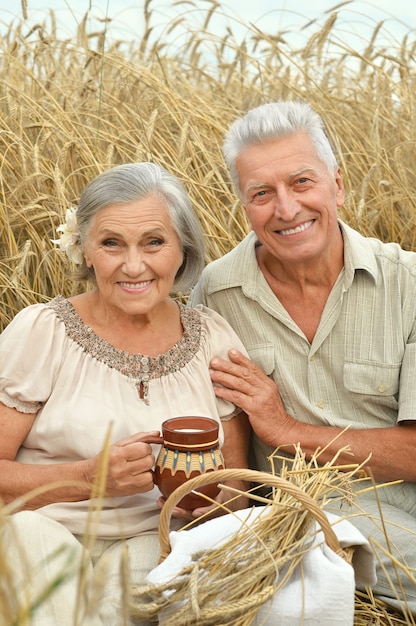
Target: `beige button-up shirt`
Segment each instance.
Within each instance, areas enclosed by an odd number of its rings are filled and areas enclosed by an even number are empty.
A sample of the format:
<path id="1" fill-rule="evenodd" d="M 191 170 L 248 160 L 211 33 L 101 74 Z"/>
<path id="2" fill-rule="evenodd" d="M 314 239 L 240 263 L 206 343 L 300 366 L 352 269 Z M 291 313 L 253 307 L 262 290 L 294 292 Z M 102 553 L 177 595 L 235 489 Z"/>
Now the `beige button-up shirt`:
<path id="1" fill-rule="evenodd" d="M 258 266 L 255 253 L 256 235 L 252 232 L 231 252 L 206 267 L 190 298 L 191 305 L 202 303 L 220 313 L 231 325 L 242 340 L 252 360 L 276 382 L 287 412 L 298 420 L 313 424 L 360 428 L 390 427 L 401 421 L 416 419 L 416 254 L 402 250 L 399 245 L 365 237 L 340 221 L 344 242 L 344 266 L 329 296 L 313 341 L 309 341 L 272 292 Z M 257 467 L 270 471 L 270 464 L 267 457 L 273 450 L 256 439 L 254 445 Z M 408 484 L 415 509 L 416 484 Z M 390 502 L 389 490 L 382 490 Z M 393 490 L 397 495 L 401 488 Z"/>

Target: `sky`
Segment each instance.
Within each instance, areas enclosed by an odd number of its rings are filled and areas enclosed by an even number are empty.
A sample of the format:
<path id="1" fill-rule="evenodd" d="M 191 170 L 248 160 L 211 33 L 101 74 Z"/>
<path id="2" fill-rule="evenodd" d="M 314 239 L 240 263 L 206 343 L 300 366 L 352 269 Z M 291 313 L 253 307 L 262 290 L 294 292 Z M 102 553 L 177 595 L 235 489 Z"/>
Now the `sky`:
<path id="1" fill-rule="evenodd" d="M 378 39 L 384 37 L 386 42 L 401 42 L 405 34 L 410 34 L 413 41 L 416 35 L 416 3 L 412 0 L 349 0 L 337 2 L 329 0 L 219 0 L 220 8 L 215 10 L 215 20 L 209 23 L 212 34 L 220 36 L 225 33 L 226 23 L 230 26 L 237 40 L 242 40 L 247 32 L 247 25 L 251 23 L 268 33 L 289 31 L 294 41 L 305 41 L 322 26 L 337 6 L 339 15 L 336 24 L 337 33 L 341 40 L 344 36 L 349 47 L 363 48 L 379 22 L 385 21 Z M 27 5 L 28 25 L 42 22 L 51 9 L 55 14 L 61 34 L 65 37 L 71 37 L 83 16 L 88 13 L 88 30 L 103 29 L 103 18 L 108 17 L 112 19 L 107 29 L 113 36 L 124 41 L 134 41 L 143 31 L 143 0 L 0 0 L 0 30 L 4 31 L 5 26 L 22 16 L 22 3 Z M 168 35 L 169 26 L 174 18 L 180 16 L 186 20 L 187 28 L 197 29 L 212 4 L 212 0 L 150 0 L 154 36 L 162 36 L 164 41 L 171 39 L 180 45 L 181 32 L 175 29 L 173 35 Z M 305 28 L 308 21 L 312 23 Z"/>

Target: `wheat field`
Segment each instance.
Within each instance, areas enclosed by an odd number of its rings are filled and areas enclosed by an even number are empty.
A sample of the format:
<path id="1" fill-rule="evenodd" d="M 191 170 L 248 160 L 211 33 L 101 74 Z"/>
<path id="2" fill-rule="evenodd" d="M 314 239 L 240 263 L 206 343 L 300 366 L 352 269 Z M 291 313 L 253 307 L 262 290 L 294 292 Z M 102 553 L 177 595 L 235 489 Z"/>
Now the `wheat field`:
<path id="1" fill-rule="evenodd" d="M 415 43 L 408 35 L 394 48 L 377 46 L 378 26 L 363 53 L 348 48 L 345 35 L 337 33 L 337 12 L 332 13 L 300 50 L 291 46 L 285 33 L 271 35 L 249 26 L 246 39 L 239 43 L 230 29 L 221 39 L 210 34 L 210 18 L 220 5 L 213 0 L 200 29 L 191 31 L 177 54 L 161 40 L 151 41 L 152 23 L 151 0 L 144 7 L 145 34 L 138 42 L 107 41 L 105 23 L 101 31 L 87 32 L 86 15 L 72 39 L 58 38 L 53 12 L 31 29 L 25 24 L 25 3 L 22 3 L 22 18 L 0 37 L 0 140 L 1 162 L 0 213 L 0 330 L 26 305 L 60 294 L 68 295 L 81 288 L 68 280 L 69 268 L 51 241 L 67 207 L 76 203 L 85 184 L 104 169 L 126 161 L 149 160 L 157 162 L 179 176 L 186 185 L 207 237 L 207 262 L 230 250 L 247 233 L 247 225 L 235 195 L 220 151 L 225 130 L 239 114 L 256 105 L 278 99 L 305 99 L 312 104 L 326 121 L 342 167 L 348 195 L 341 217 L 365 234 L 397 241 L 408 249 L 416 248 L 414 191 L 416 175 L 412 160 L 415 146 Z M 180 18 L 169 26 L 170 33 L 180 26 Z M 203 53 L 209 41 L 210 57 Z M 184 2 L 184 12 L 193 2 Z"/>
<path id="2" fill-rule="evenodd" d="M 86 14 L 73 38 L 59 37 L 53 11 L 31 29 L 26 22 L 27 0 L 21 3 L 21 20 L 15 20 L 0 38 L 0 331 L 26 305 L 49 299 L 59 293 L 67 296 L 84 287 L 71 281 L 67 260 L 51 243 L 68 207 L 76 204 L 84 185 L 102 170 L 127 161 L 150 160 L 161 164 L 184 181 L 207 237 L 207 262 L 231 250 L 249 230 L 221 155 L 222 138 L 230 123 L 248 108 L 278 99 L 305 99 L 324 117 L 342 169 L 348 197 L 339 216 L 364 234 L 399 242 L 405 249 L 416 250 L 415 166 L 416 126 L 416 44 L 410 32 L 394 45 L 381 45 L 378 38 L 382 23 L 377 25 L 363 52 L 350 48 L 344 32 L 337 32 L 338 13 L 329 13 L 301 48 L 291 44 L 287 33 L 267 33 L 247 25 L 247 38 L 239 42 L 230 27 L 221 38 L 211 34 L 210 19 L 222 6 L 215 0 L 205 3 L 210 7 L 198 29 L 192 29 L 177 54 L 163 39 L 152 40 L 152 5 L 147 0 L 143 13 L 146 34 L 138 41 L 108 41 L 105 22 L 99 30 L 88 32 Z M 407 618 L 391 614 L 367 599 L 357 599 L 356 624 L 414 624 Z M 185 16 L 167 25 L 170 33 L 181 26 L 191 2 L 183 2 Z M 203 54 L 208 42 L 210 54 Z"/>

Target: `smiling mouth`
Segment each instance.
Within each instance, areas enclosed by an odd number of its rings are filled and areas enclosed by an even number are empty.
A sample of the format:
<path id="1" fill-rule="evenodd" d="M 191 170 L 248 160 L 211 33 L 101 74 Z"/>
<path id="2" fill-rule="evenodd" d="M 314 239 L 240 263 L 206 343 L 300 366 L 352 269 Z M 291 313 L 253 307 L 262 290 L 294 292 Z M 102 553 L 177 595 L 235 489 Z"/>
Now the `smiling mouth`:
<path id="1" fill-rule="evenodd" d="M 144 288 L 151 284 L 152 280 L 146 280 L 148 281 L 143 281 L 138 283 L 122 282 L 119 283 L 120 286 L 126 289 L 135 290 L 139 290 Z"/>
<path id="2" fill-rule="evenodd" d="M 304 223 L 294 228 L 275 231 L 279 234 L 283 236 L 286 236 L 300 233 L 306 230 L 311 227 L 314 222 L 314 220 L 310 220 L 310 221 Z"/>

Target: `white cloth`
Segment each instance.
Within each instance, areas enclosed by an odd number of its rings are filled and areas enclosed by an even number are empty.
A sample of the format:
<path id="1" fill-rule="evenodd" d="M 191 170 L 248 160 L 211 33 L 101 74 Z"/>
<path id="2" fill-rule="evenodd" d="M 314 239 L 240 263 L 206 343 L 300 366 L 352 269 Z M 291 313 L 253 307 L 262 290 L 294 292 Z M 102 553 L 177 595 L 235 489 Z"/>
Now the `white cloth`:
<path id="1" fill-rule="evenodd" d="M 300 564 L 295 569 L 288 583 L 276 593 L 272 601 L 261 607 L 254 623 L 264 626 L 317 626 L 352 626 L 354 619 L 354 597 L 355 585 L 371 586 L 375 584 L 375 560 L 367 540 L 351 523 L 332 514 L 326 514 L 342 548 L 355 546 L 354 556 L 352 566 L 330 549 L 324 541 L 323 533 L 315 527 L 311 531 L 313 547 L 304 555 Z M 266 507 L 255 507 L 214 519 L 188 530 L 174 531 L 169 534 L 171 551 L 165 560 L 149 573 L 147 580 L 152 585 L 159 585 L 169 582 L 179 575 L 183 568 L 191 564 L 193 560 L 193 554 L 212 548 L 218 548 L 230 539 L 241 527 L 241 520 L 254 521 L 257 516 L 270 509 Z M 159 624 L 163 624 L 175 611 L 175 605 L 171 606 L 159 614 Z M 284 576 L 284 569 L 279 575 Z"/>
<path id="2" fill-rule="evenodd" d="M 202 306 L 192 310 L 181 306 L 181 320 L 184 330 L 183 338 L 164 355 L 151 358 L 118 350 L 100 338 L 84 324 L 70 303 L 62 297 L 57 297 L 48 304 L 33 305 L 21 311 L 0 336 L 0 401 L 22 412 L 37 414 L 33 427 L 19 451 L 16 460 L 22 463 L 39 464 L 66 463 L 93 457 L 100 452 L 111 428 L 111 443 L 136 433 L 159 430 L 163 421 L 171 417 L 199 415 L 219 420 L 236 412 L 235 406 L 215 397 L 209 373 L 209 363 L 214 356 L 226 357 L 232 347 L 246 351 L 232 329 L 218 314 Z M 159 512 L 156 502 L 161 493 L 155 487 L 151 492 L 124 498 L 105 499 L 96 531 L 99 538 L 121 538 L 158 530 Z M 58 521 L 75 534 L 84 534 L 90 501 L 51 504 L 38 511 Z M 148 387 L 148 405 L 140 395 L 140 383 L 143 379 Z M 220 425 L 220 442 L 224 434 Z M 154 451 L 156 456 L 160 447 L 155 446 Z"/>

